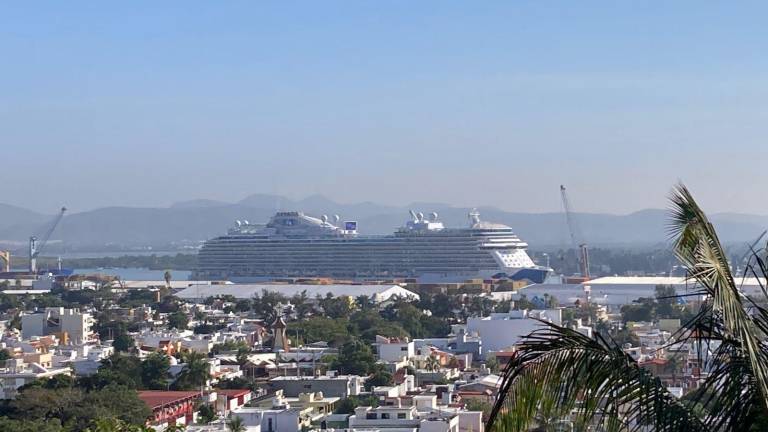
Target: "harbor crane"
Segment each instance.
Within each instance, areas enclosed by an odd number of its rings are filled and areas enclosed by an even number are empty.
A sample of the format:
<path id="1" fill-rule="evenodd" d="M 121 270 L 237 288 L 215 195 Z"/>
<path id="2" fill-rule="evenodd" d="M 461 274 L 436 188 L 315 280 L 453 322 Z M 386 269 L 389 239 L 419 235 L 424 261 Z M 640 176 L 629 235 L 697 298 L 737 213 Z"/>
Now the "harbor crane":
<path id="1" fill-rule="evenodd" d="M 66 207 L 62 207 L 49 226 L 47 230 L 39 240 L 36 236 L 31 236 L 29 239 L 29 271 L 32 275 L 37 273 L 37 258 L 44 249 L 48 242 L 52 234 L 62 219 L 66 211 Z"/>
<path id="2" fill-rule="evenodd" d="M 572 212 L 571 206 L 564 185 L 560 185 L 560 189 L 563 206 L 570 237 L 573 245 L 579 255 L 579 260 L 580 270 L 583 278 L 586 280 L 590 280 L 589 265 L 589 258 L 588 247 L 580 233 Z"/>

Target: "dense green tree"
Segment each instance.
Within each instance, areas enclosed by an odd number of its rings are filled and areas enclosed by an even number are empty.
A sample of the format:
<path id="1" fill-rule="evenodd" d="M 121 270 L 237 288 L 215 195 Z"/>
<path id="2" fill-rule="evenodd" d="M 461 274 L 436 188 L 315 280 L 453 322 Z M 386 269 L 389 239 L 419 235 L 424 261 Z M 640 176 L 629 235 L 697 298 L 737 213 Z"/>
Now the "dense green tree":
<path id="1" fill-rule="evenodd" d="M 52 390 L 66 388 L 71 388 L 75 386 L 76 382 L 75 378 L 68 375 L 61 374 L 46 378 L 38 378 L 24 385 L 17 390 L 21 392 L 31 388 L 40 388 Z"/>
<path id="2" fill-rule="evenodd" d="M 199 353 L 193 351 L 185 354 L 183 359 L 184 365 L 174 384 L 174 388 L 181 390 L 191 390 L 198 389 L 206 385 L 210 377 L 210 364 L 205 356 Z"/>
<path id="3" fill-rule="evenodd" d="M 331 368 L 339 371 L 344 374 L 366 375 L 373 370 L 376 361 L 369 345 L 359 340 L 352 340 L 342 345 L 340 349 L 337 357 L 330 366 Z"/>
<path id="4" fill-rule="evenodd" d="M 170 364 L 170 358 L 166 355 L 160 352 L 156 352 L 148 355 L 141 363 L 141 375 L 143 388 L 155 390 L 166 390 L 171 377 L 169 372 Z"/>
<path id="5" fill-rule="evenodd" d="M 654 300 L 650 298 L 641 298 L 636 300 L 634 304 L 629 305 L 625 305 L 621 307 L 622 320 L 625 322 L 639 322 L 643 321 L 648 322 L 653 321 L 655 316 Z"/>
<path id="6" fill-rule="evenodd" d="M 348 318 L 353 309 L 351 299 L 347 296 L 343 296 L 335 297 L 329 292 L 325 298 L 320 301 L 320 304 L 326 316 L 337 319 L 344 318 Z"/>
<path id="7" fill-rule="evenodd" d="M 370 297 L 366 295 L 361 295 L 355 298 L 355 302 L 357 307 L 361 310 L 370 310 L 375 309 L 376 305 L 374 298 Z"/>
<path id="8" fill-rule="evenodd" d="M 127 333 L 122 333 L 115 337 L 112 345 L 116 352 L 127 352 L 133 350 L 135 347 L 135 342 L 134 338 Z"/>
<path id="9" fill-rule="evenodd" d="M 7 417 L 0 417 L 0 431 L 15 432 L 66 432 L 59 419 L 41 420 L 43 419 L 14 419 Z"/>
<path id="10" fill-rule="evenodd" d="M 377 335 L 389 337 L 405 337 L 409 335 L 398 322 L 397 320 L 391 321 L 385 319 L 380 316 L 378 312 L 371 310 L 365 311 L 358 311 L 352 314 L 350 321 L 355 334 L 360 336 L 363 340 L 369 343 L 373 343 Z"/>
<path id="11" fill-rule="evenodd" d="M 199 419 L 201 424 L 207 424 L 211 422 L 217 418 L 217 414 L 213 406 L 209 404 L 202 404 L 199 409 Z"/>
<path id="12" fill-rule="evenodd" d="M 379 365 L 376 365 L 372 374 L 365 382 L 365 388 L 370 391 L 373 387 L 380 386 L 390 386 L 394 384 L 393 375 L 389 372 Z"/>
<path id="13" fill-rule="evenodd" d="M 141 387 L 143 382 L 141 372 L 141 360 L 134 356 L 118 353 L 116 353 L 108 358 L 101 361 L 101 365 L 95 374 L 78 379 L 81 386 L 87 389 L 99 389 L 112 384 L 116 384 L 136 389 Z"/>
<path id="14" fill-rule="evenodd" d="M 453 316 L 453 310 L 456 304 L 451 297 L 446 294 L 441 293 L 434 296 L 432 300 L 432 304 L 430 309 L 433 315 L 435 316 L 447 318 Z"/>
<path id="15" fill-rule="evenodd" d="M 188 328 L 189 320 L 188 316 L 184 313 L 180 311 L 176 311 L 168 315 L 167 319 L 168 323 L 168 327 L 171 329 L 177 329 L 184 330 Z"/>
<path id="16" fill-rule="evenodd" d="M 212 334 L 226 327 L 224 325 L 205 323 L 197 325 L 193 329 L 194 334 Z"/>
<path id="17" fill-rule="evenodd" d="M 373 396 L 362 397 L 360 396 L 349 396 L 338 403 L 334 412 L 334 413 L 339 414 L 353 414 L 355 409 L 359 406 L 363 406 L 378 407 L 379 401 L 377 397 Z"/>
<path id="18" fill-rule="evenodd" d="M 0 293 L 0 312 L 5 312 L 11 309 L 17 309 L 23 306 L 17 296 L 4 294 Z"/>
<path id="19" fill-rule="evenodd" d="M 247 299 L 240 299 L 235 302 L 234 309 L 237 312 L 247 312 L 251 310 L 252 308 L 251 300 Z"/>
<path id="20" fill-rule="evenodd" d="M 350 335 L 350 324 L 348 320 L 333 319 L 322 316 L 313 316 L 307 319 L 288 323 L 288 335 L 295 335 L 297 330 L 302 339 L 303 343 L 307 344 L 322 341 L 328 342 L 332 346 L 339 346 L 349 339 Z"/>
<path id="21" fill-rule="evenodd" d="M 159 303 L 155 303 L 155 306 L 158 311 L 162 313 L 176 313 L 180 312 L 180 308 L 183 303 L 183 301 L 177 297 L 172 295 L 161 295 L 162 299 Z M 165 287 L 160 291 L 165 290 Z M 156 295 L 154 292 L 152 296 Z"/>
<path id="22" fill-rule="evenodd" d="M 293 306 L 296 317 L 300 320 L 305 318 L 313 312 L 313 305 L 309 302 L 309 298 L 306 290 L 302 290 L 302 292 L 291 297 L 290 302 Z"/>
<path id="23" fill-rule="evenodd" d="M 101 418 L 116 418 L 128 423 L 136 425 L 142 425 L 151 412 L 142 401 L 138 399 L 135 390 L 113 384 L 100 389 L 87 392 L 82 389 L 74 387 L 53 388 L 33 387 L 23 389 L 17 397 L 9 405 L 9 413 L 12 418 L 29 422 L 40 421 L 52 425 L 63 424 L 66 430 L 80 431 L 86 428 L 93 420 Z"/>
<path id="24" fill-rule="evenodd" d="M 270 323 L 274 322 L 281 311 L 278 311 L 278 306 L 287 303 L 286 297 L 279 293 L 274 291 L 263 290 L 261 295 L 255 294 L 251 300 L 253 310 L 257 317 L 262 318 L 265 322 Z"/>
<path id="25" fill-rule="evenodd" d="M 75 413 L 78 423 L 83 424 L 85 420 L 113 417 L 133 425 L 141 425 L 145 423 L 147 418 L 151 415 L 151 411 L 142 400 L 139 399 L 135 390 L 123 386 L 109 385 L 100 390 L 87 393 L 80 406 L 81 411 Z"/>
<path id="26" fill-rule="evenodd" d="M 245 365 L 248 361 L 250 350 L 247 348 L 242 347 L 237 349 L 236 359 L 237 363 L 241 366 Z"/>

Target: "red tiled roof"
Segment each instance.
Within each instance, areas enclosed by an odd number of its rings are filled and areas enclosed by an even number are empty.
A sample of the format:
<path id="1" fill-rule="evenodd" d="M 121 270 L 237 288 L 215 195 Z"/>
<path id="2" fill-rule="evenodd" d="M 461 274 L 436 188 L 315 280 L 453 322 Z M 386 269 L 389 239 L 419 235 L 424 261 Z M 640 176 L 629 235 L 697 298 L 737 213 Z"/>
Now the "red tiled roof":
<path id="1" fill-rule="evenodd" d="M 252 391 L 249 389 L 226 389 L 224 390 L 216 390 L 217 393 L 221 395 L 226 395 L 228 399 L 231 399 L 246 395 L 250 393 Z"/>
<path id="2" fill-rule="evenodd" d="M 186 399 L 200 397 L 200 391 L 138 391 L 138 396 L 146 405 L 152 409 L 160 408 L 165 405 L 184 401 Z"/>

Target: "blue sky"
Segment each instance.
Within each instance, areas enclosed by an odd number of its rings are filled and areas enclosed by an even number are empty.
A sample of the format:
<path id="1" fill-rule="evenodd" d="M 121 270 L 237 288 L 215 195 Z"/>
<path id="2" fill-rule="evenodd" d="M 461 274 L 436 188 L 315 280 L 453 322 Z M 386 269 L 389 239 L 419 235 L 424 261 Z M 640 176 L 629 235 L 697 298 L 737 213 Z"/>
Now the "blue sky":
<path id="1" fill-rule="evenodd" d="M 295 199 L 318 193 L 343 202 L 368 200 L 399 205 L 417 201 L 441 201 L 461 205 L 493 205 L 515 211 L 558 211 L 558 184 L 567 184 L 577 210 L 622 213 L 663 205 L 670 186 L 682 178 L 710 211 L 768 213 L 763 190 L 768 181 L 768 105 L 767 8 L 764 3 L 642 2 L 213 2 L 180 2 L 4 3 L 0 15 L 0 201 L 50 212 L 63 203 L 76 211 L 109 205 L 160 206 L 187 199 L 206 198 L 234 201 L 254 192 L 282 194 Z"/>

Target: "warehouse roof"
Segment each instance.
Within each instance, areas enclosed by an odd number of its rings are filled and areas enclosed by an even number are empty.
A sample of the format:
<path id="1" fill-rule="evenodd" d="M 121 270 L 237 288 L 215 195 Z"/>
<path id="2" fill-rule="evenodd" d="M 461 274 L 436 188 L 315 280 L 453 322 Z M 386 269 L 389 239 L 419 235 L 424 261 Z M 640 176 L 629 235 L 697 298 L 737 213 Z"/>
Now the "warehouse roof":
<path id="1" fill-rule="evenodd" d="M 696 281 L 693 279 L 682 277 L 650 276 L 607 276 L 590 280 L 582 284 L 585 285 L 654 285 L 695 285 Z M 746 278 L 735 277 L 735 281 L 740 285 L 749 286 L 757 286 L 766 282 L 763 278 L 760 282 L 754 277 Z"/>
<path id="2" fill-rule="evenodd" d="M 363 295 L 370 297 L 376 302 L 384 302 L 394 296 L 407 297 L 418 300 L 419 295 L 398 285 L 387 284 L 377 285 L 336 284 L 322 285 L 294 284 L 227 284 L 223 285 L 193 285 L 175 294 L 180 298 L 189 299 L 202 299 L 213 296 L 231 295 L 238 299 L 251 298 L 256 294 L 260 295 L 263 291 L 276 292 L 288 297 L 306 292 L 307 296 L 312 299 L 319 295 L 324 297 L 329 293 L 336 297 L 345 296 L 355 297 Z"/>

